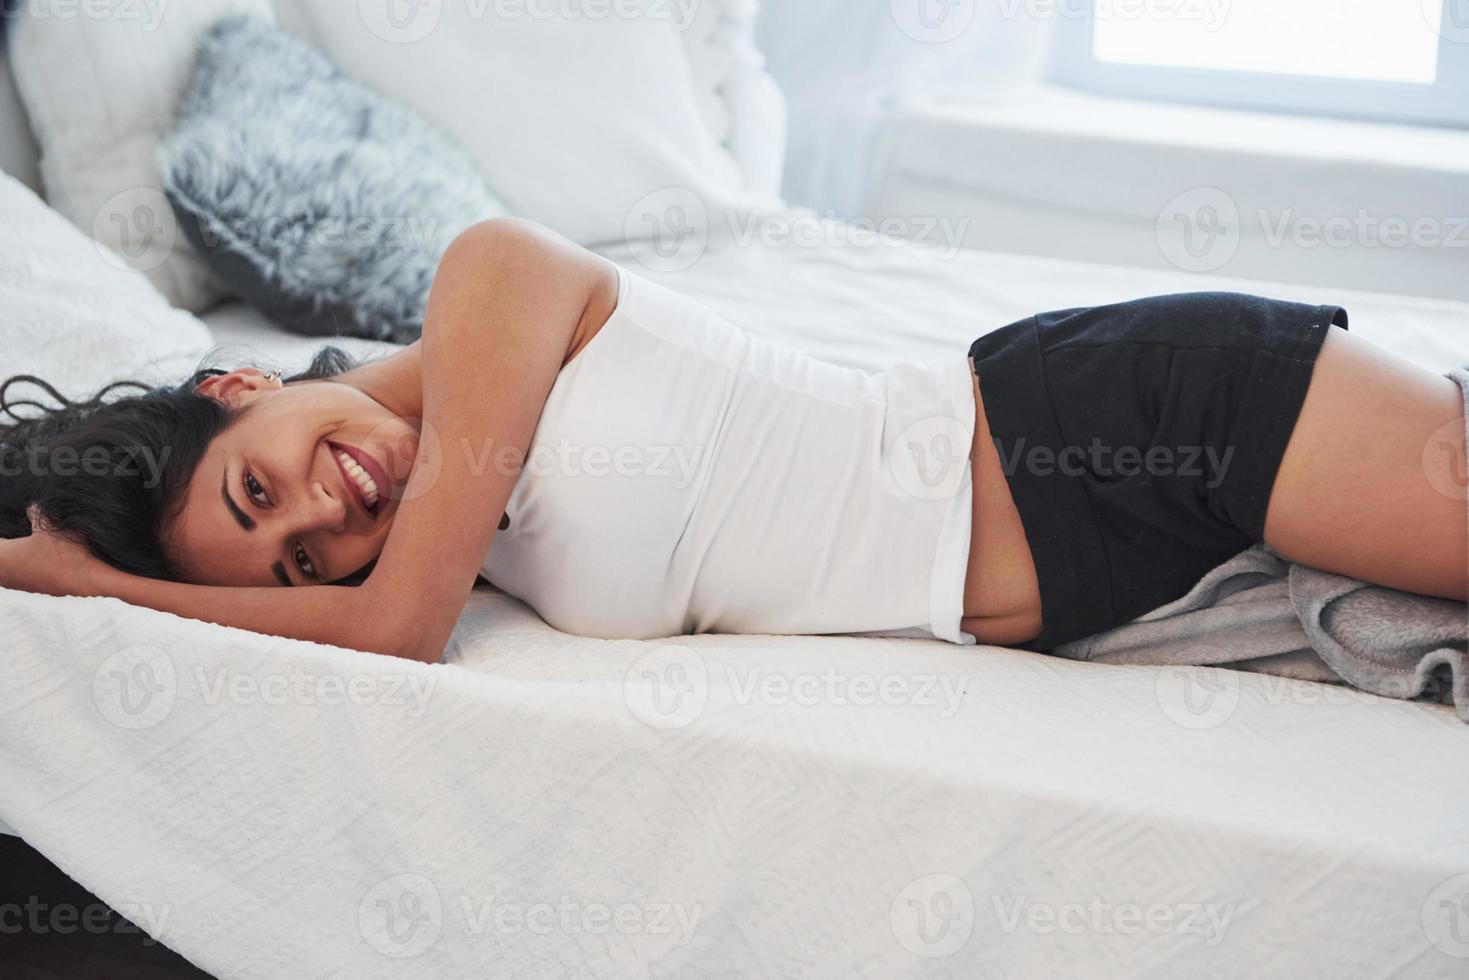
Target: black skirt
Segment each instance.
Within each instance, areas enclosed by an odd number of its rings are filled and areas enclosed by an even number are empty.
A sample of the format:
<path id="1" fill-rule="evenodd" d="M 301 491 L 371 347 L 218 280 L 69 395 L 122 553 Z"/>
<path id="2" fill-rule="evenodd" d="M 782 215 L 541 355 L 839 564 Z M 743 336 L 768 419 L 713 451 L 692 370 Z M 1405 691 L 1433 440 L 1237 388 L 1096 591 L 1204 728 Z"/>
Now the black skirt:
<path id="1" fill-rule="evenodd" d="M 1027 536 L 1039 581 L 1043 622 L 1041 635 L 1022 646 L 1043 650 L 1125 623 L 1183 595 L 1211 568 L 1263 539 L 1266 512 L 1276 474 L 1304 400 L 1317 356 L 1330 326 L 1348 327 L 1343 308 L 1292 303 L 1242 294 L 1217 292 L 1180 294 L 1039 314 L 982 335 L 969 347 L 989 427 Z"/>

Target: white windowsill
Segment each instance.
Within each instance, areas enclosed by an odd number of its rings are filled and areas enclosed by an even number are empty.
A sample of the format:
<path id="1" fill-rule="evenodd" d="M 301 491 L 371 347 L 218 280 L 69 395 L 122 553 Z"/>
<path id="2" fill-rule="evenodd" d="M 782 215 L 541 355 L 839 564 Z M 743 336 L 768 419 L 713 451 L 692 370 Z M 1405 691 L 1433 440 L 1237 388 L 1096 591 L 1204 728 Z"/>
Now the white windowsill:
<path id="1" fill-rule="evenodd" d="M 1268 232 L 1286 222 L 1356 218 L 1435 221 L 1452 243 L 1456 222 L 1469 219 L 1469 131 L 1147 102 L 1088 94 L 1056 86 L 1040 86 L 991 101 L 932 100 L 896 109 L 880 139 L 868 200 L 871 215 L 959 214 L 971 218 L 966 243 L 972 247 L 1167 268 L 1153 226 L 1179 196 L 1200 188 L 1223 189 L 1241 214 L 1242 247 L 1219 274 L 1347 286 L 1469 300 L 1469 231 L 1462 244 L 1394 246 L 1330 247 L 1269 240 Z"/>
<path id="2" fill-rule="evenodd" d="M 1390 166 L 1450 173 L 1469 179 L 1469 130 L 1228 109 L 1100 96 L 1049 84 L 1029 89 L 1017 97 L 994 103 L 939 98 L 910 110 L 910 114 L 953 125 L 1015 128 L 1163 147 L 1186 147 L 1193 150 L 1320 160 L 1355 159 Z"/>

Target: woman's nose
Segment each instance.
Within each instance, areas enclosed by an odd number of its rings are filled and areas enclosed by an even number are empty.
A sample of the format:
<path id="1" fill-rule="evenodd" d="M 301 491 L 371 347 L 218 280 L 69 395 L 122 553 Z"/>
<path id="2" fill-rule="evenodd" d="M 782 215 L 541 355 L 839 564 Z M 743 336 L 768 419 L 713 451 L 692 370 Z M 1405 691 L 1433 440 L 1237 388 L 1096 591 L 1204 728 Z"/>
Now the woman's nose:
<path id="1" fill-rule="evenodd" d="M 324 530 L 338 532 L 345 530 L 347 522 L 349 502 L 333 496 L 322 483 L 312 483 L 300 519 L 303 524 L 302 531 Z"/>

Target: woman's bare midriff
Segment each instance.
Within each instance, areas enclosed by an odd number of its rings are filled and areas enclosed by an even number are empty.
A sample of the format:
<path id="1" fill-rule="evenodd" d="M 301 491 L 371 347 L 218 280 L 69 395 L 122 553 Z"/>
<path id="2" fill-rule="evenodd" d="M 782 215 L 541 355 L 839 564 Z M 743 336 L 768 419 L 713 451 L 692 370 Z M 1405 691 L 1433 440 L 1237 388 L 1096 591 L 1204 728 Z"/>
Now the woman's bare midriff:
<path id="1" fill-rule="evenodd" d="M 1029 545 L 989 430 L 978 381 L 970 362 L 976 414 L 971 459 L 973 494 L 971 539 L 964 589 L 962 630 L 974 636 L 979 643 L 1017 645 L 1039 636 L 1041 625 L 1041 606 L 1038 583 Z"/>

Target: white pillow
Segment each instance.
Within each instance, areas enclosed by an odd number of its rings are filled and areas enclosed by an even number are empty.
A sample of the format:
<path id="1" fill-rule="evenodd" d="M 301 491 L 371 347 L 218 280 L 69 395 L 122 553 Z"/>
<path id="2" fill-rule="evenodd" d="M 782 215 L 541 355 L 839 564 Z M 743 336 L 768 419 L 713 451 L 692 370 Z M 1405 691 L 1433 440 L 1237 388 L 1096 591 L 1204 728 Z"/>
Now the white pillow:
<path id="1" fill-rule="evenodd" d="M 76 225 L 110 247 L 114 260 L 143 272 L 174 305 L 201 312 L 224 295 L 179 231 L 172 211 L 162 193 L 154 151 L 160 135 L 167 128 L 190 75 L 203 31 L 225 13 L 246 12 L 273 19 L 271 0 L 194 0 L 165 4 L 120 0 L 91 0 L 65 4 L 50 0 L 28 0 L 10 24 L 11 67 L 41 151 L 41 174 L 48 202 Z"/>
<path id="2" fill-rule="evenodd" d="M 740 168 L 703 113 L 683 41 L 689 4 L 670 0 L 487 0 L 479 3 L 390 1 L 343 5 L 340 0 L 289 0 L 306 12 L 316 42 L 346 74 L 408 105 L 449 131 L 475 158 L 492 190 L 516 214 L 537 220 L 586 245 L 623 241 L 644 198 L 675 189 L 674 199 L 696 195 L 710 212 L 749 204 Z"/>
<path id="3" fill-rule="evenodd" d="M 142 274 L 125 269 L 118 258 L 51 209 L 16 178 L 0 173 L 0 227 L 8 232 L 0 242 L 0 351 L 4 351 L 0 381 L 16 374 L 35 374 L 72 399 L 87 397 L 109 382 L 126 379 L 152 384 L 181 381 L 191 373 L 213 342 L 207 327 L 191 314 L 171 307 Z M 14 397 L 29 397 L 32 390 L 11 390 Z"/>
<path id="4" fill-rule="evenodd" d="M 751 194 L 765 194 L 768 207 L 781 207 L 780 192 L 784 161 L 786 116 L 783 93 L 765 67 L 765 57 L 756 45 L 755 36 L 760 6 L 758 0 L 698 0 L 693 6 L 690 25 L 681 34 L 696 90 L 700 110 L 715 137 L 735 158 Z"/>

